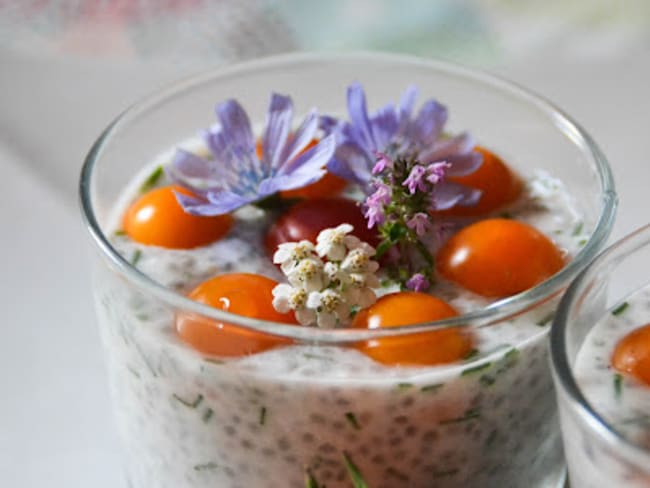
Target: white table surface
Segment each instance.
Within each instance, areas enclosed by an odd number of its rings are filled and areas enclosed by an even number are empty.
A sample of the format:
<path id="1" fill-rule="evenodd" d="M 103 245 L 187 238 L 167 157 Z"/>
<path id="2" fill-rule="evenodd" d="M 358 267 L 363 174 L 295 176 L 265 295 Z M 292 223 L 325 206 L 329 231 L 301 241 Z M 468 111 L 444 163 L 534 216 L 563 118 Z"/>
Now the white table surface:
<path id="1" fill-rule="evenodd" d="M 5 96 L 2 110 L 16 110 L 16 126 L 3 127 L 0 117 L 0 230 L 1 270 L 0 293 L 4 322 L 0 344 L 0 384 L 3 394 L 0 403 L 0 486 L 40 487 L 59 488 L 78 487 L 111 488 L 123 486 L 101 352 L 89 291 L 89 242 L 81 223 L 74 190 L 82 155 L 104 124 L 130 101 L 172 75 L 129 77 L 126 71 L 114 75 L 111 96 L 96 100 L 84 126 L 61 112 L 20 112 L 21 97 L 39 96 L 29 93 L 30 79 L 20 72 L 0 75 L 0 93 L 12 90 L 17 98 Z M 619 55 L 577 63 L 557 55 L 553 47 L 535 58 L 518 58 L 490 69 L 546 95 L 582 123 L 599 143 L 612 164 L 620 197 L 619 213 L 613 236 L 617 238 L 649 221 L 650 143 L 650 54 Z M 57 159 L 70 158 L 69 163 L 53 165 L 46 160 L 35 162 L 34 158 L 49 158 L 46 144 L 24 152 L 26 140 L 14 135 L 17 126 L 32 123 L 37 131 L 46 131 L 51 123 L 61 146 L 50 145 Z M 70 89 L 63 82 L 44 104 L 61 109 L 62 99 L 71 98 Z M 78 104 L 88 103 L 98 95 L 87 87 L 76 94 Z M 80 140 L 71 144 L 65 123 L 78 128 Z"/>

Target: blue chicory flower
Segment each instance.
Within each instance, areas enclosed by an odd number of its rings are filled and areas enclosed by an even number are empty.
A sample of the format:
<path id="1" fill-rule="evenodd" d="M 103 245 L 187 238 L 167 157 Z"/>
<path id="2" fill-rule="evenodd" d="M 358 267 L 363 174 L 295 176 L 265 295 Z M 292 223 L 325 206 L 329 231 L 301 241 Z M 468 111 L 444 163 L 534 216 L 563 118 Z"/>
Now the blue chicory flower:
<path id="1" fill-rule="evenodd" d="M 212 155 L 211 159 L 205 159 L 179 148 L 167 172 L 173 181 L 189 189 L 196 196 L 176 195 L 178 200 L 186 211 L 191 214 L 209 216 L 225 214 L 245 205 L 261 200 L 280 191 L 303 187 L 320 179 L 325 173 L 324 168 L 335 152 L 335 135 L 328 135 L 312 148 L 304 150 L 317 135 L 320 115 L 312 108 L 296 131 L 292 132 L 293 104 L 290 97 L 272 93 L 265 129 L 262 138 L 262 157 L 257 156 L 256 143 L 247 114 L 238 102 L 231 99 L 216 106 L 216 113 L 220 124 L 203 132 L 203 138 Z"/>
<path id="2" fill-rule="evenodd" d="M 385 159 L 412 158 L 428 168 L 433 164 L 445 163 L 445 176 L 461 176 L 469 174 L 476 170 L 482 162 L 482 156 L 473 150 L 475 145 L 474 139 L 467 132 L 450 137 L 443 137 L 443 129 L 448 117 L 447 108 L 434 100 L 426 101 L 415 116 L 413 111 L 418 92 L 417 87 L 411 86 L 404 93 L 397 108 L 391 103 L 368 115 L 365 93 L 360 83 L 354 83 L 348 88 L 347 101 L 350 122 L 337 121 L 330 117 L 321 117 L 321 127 L 328 133 L 334 133 L 337 137 L 337 148 L 334 156 L 328 164 L 328 169 L 338 175 L 361 185 L 367 192 L 372 190 L 371 180 L 373 175 L 384 170 L 386 163 Z M 431 210 L 442 210 L 457 205 L 472 205 L 478 200 L 481 192 L 448 180 L 440 179 L 437 183 L 431 203 Z M 430 183 L 435 177 L 435 173 L 429 173 Z"/>

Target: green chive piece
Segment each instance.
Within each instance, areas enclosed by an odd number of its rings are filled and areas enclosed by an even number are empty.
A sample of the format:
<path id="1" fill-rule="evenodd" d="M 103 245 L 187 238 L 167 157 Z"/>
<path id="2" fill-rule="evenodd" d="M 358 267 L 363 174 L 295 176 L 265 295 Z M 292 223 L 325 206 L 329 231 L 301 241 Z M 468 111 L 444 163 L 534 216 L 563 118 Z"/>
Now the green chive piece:
<path id="1" fill-rule="evenodd" d="M 225 361 L 221 360 L 222 359 L 210 358 L 204 358 L 203 357 L 204 361 L 214 364 L 220 365 L 225 364 Z"/>
<path id="2" fill-rule="evenodd" d="M 361 427 L 354 413 L 352 412 L 346 412 L 345 415 L 346 418 L 352 427 L 356 430 L 360 430 Z"/>
<path id="3" fill-rule="evenodd" d="M 513 215 L 509 212 L 503 212 L 500 214 L 500 218 L 505 219 L 512 219 L 513 217 Z"/>
<path id="4" fill-rule="evenodd" d="M 554 318 L 555 312 L 551 312 L 536 323 L 536 325 L 540 326 L 541 327 L 545 326 L 552 322 Z"/>
<path id="5" fill-rule="evenodd" d="M 259 419 L 259 424 L 263 426 L 264 424 L 265 426 L 267 411 L 266 407 L 262 406 L 260 410 Z"/>
<path id="6" fill-rule="evenodd" d="M 620 315 L 629 307 L 629 303 L 627 302 L 623 302 L 623 303 L 611 311 L 612 315 L 616 316 Z"/>
<path id="7" fill-rule="evenodd" d="M 476 357 L 479 353 L 478 349 L 471 349 L 463 358 L 463 360 L 467 361 L 472 359 Z"/>
<path id="8" fill-rule="evenodd" d="M 397 384 L 397 388 L 401 390 L 405 390 L 413 388 L 414 385 L 411 383 L 403 382 L 405 383 L 399 383 Z"/>
<path id="9" fill-rule="evenodd" d="M 578 245 L 580 246 L 584 246 L 587 242 L 587 239 L 582 239 L 578 241 Z"/>
<path id="10" fill-rule="evenodd" d="M 440 478 L 452 476 L 458 473 L 460 471 L 456 468 L 452 469 L 443 471 L 437 471 L 433 473 L 433 478 Z"/>
<path id="11" fill-rule="evenodd" d="M 621 374 L 617 373 L 614 376 L 614 386 L 615 394 L 617 398 L 620 398 L 622 394 L 623 384 L 623 378 Z"/>
<path id="12" fill-rule="evenodd" d="M 133 254 L 130 263 L 131 261 L 131 265 L 135 267 L 140 260 L 142 256 L 142 252 L 140 249 L 136 249 Z"/>
<path id="13" fill-rule="evenodd" d="M 353 484 L 353 488 L 368 488 L 367 484 L 364 480 L 362 475 L 358 467 L 354 463 L 350 457 L 346 452 L 343 452 L 344 463 Z"/>
<path id="14" fill-rule="evenodd" d="M 324 485 L 321 485 L 317 482 L 315 478 L 309 469 L 307 469 L 305 475 L 305 487 L 308 488 L 325 488 Z"/>
<path id="15" fill-rule="evenodd" d="M 195 465 L 193 469 L 196 471 L 203 471 L 216 469 L 220 466 L 216 463 L 214 462 L 207 462 L 209 463 Z"/>
<path id="16" fill-rule="evenodd" d="M 583 222 L 579 222 L 574 229 L 572 233 L 573 236 L 577 236 L 581 234 L 583 229 L 584 224 Z"/>
<path id="17" fill-rule="evenodd" d="M 477 366 L 465 369 L 461 372 L 461 376 L 465 376 L 470 375 L 483 370 L 490 367 L 492 362 L 488 362 Z"/>
<path id="18" fill-rule="evenodd" d="M 515 360 L 519 357 L 520 353 L 520 352 L 517 348 L 513 348 L 508 351 L 505 354 L 503 358 L 506 360 Z"/>
<path id="19" fill-rule="evenodd" d="M 433 384 L 424 386 L 420 388 L 420 391 L 425 392 L 433 392 L 437 391 L 442 387 L 444 386 L 444 383 L 440 383 L 438 384 Z"/>
<path id="20" fill-rule="evenodd" d="M 200 405 L 204 398 L 202 394 L 198 394 L 197 398 L 192 402 L 186 400 L 175 394 L 172 394 L 173 398 L 182 404 L 189 408 L 195 409 Z"/>
<path id="21" fill-rule="evenodd" d="M 211 418 L 212 417 L 214 412 L 213 411 L 211 408 L 207 408 L 202 417 L 204 423 L 208 423 Z"/>
<path id="22" fill-rule="evenodd" d="M 475 409 L 471 409 L 466 411 L 464 415 L 461 417 L 454 418 L 443 420 L 438 423 L 441 425 L 445 425 L 459 423 L 469 421 L 480 417 L 480 412 Z"/>
<path id="23" fill-rule="evenodd" d="M 139 189 L 140 193 L 145 193 L 152 189 L 157 185 L 164 174 L 164 170 L 162 166 L 157 166 L 153 171 L 142 184 Z"/>
<path id="24" fill-rule="evenodd" d="M 487 375 L 482 375 L 479 379 L 479 383 L 484 386 L 490 386 L 494 384 L 496 380 L 494 377 Z"/>
<path id="25" fill-rule="evenodd" d="M 114 236 L 124 236 L 126 235 L 126 231 L 121 229 L 114 231 Z"/>

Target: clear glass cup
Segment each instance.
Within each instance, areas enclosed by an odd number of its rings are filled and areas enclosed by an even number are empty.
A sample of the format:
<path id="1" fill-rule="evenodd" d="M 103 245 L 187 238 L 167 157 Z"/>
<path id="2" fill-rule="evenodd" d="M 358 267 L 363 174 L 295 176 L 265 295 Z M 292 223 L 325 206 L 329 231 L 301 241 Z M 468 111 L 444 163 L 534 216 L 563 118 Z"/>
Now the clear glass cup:
<path id="1" fill-rule="evenodd" d="M 650 281 L 650 226 L 645 226 L 617 242 L 601 254 L 579 276 L 570 287 L 560 303 L 551 335 L 551 357 L 570 481 L 572 488 L 623 486 L 631 488 L 650 486 L 650 451 L 632 442 L 613 426 L 592 404 L 582 390 L 575 374 L 576 358 L 593 327 L 631 294 L 647 286 Z"/>
<path id="2" fill-rule="evenodd" d="M 612 177 L 605 158 L 586 132 L 551 104 L 521 88 L 488 75 L 445 63 L 391 55 L 356 53 L 344 55 L 304 54 L 265 59 L 216 71 L 186 80 L 131 107 L 108 127 L 90 151 L 81 176 L 82 211 L 95 246 L 94 289 L 116 415 L 125 450 L 126 475 L 132 487 L 238 486 L 301 487 L 310 478 L 331 488 L 349 486 L 349 460 L 358 467 L 369 487 L 484 486 L 559 486 L 564 470 L 547 350 L 548 315 L 554 308 L 557 296 L 602 247 L 612 227 L 616 204 Z M 345 87 L 354 80 L 362 82 L 373 105 L 396 99 L 410 83 L 420 86 L 422 100 L 433 96 L 451 108 L 450 130 L 469 130 L 523 174 L 540 167 L 562 180 L 575 200 L 590 236 L 576 257 L 555 276 L 532 289 L 466 315 L 434 323 L 371 331 L 301 328 L 235 316 L 192 301 L 146 277 L 115 251 L 108 235 L 110 212 L 134 174 L 157 156 L 211 124 L 212 106 L 228 97 L 241 100 L 251 114 L 264 114 L 270 91 L 291 94 L 298 114 L 316 105 L 324 113 L 345 114 Z M 414 370 L 407 368 L 356 370 L 337 363 L 336 355 L 322 358 L 312 350 L 340 351 L 353 341 L 453 327 L 512 327 L 513 319 L 536 331 L 505 347 L 479 355 L 459 364 Z M 189 349 L 175 338 L 173 322 L 176 313 L 189 313 L 295 339 L 296 368 L 288 375 L 270 360 L 261 367 L 251 366 L 251 361 L 212 361 Z M 150 327 L 152 317 L 167 328 Z M 346 375 L 331 375 L 339 367 Z"/>

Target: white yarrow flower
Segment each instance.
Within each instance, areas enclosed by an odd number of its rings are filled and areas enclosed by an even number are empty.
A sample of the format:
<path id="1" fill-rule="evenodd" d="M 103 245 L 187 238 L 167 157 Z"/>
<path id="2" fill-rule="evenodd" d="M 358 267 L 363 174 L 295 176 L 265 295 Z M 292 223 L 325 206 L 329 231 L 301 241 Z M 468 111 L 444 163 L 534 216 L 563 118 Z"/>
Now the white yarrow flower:
<path id="1" fill-rule="evenodd" d="M 314 245 L 305 239 L 299 242 L 293 242 L 280 244 L 273 257 L 273 262 L 280 265 L 283 272 L 288 272 L 302 260 L 312 256 L 314 249 Z"/>
<path id="2" fill-rule="evenodd" d="M 286 273 L 289 283 L 296 287 L 300 287 L 308 292 L 321 290 L 328 284 L 326 277 L 323 272 L 323 262 L 317 257 L 311 257 L 302 260 L 289 271 Z"/>
<path id="3" fill-rule="evenodd" d="M 341 261 L 346 255 L 348 249 L 346 245 L 346 236 L 353 230 L 353 226 L 349 224 L 342 224 L 334 228 L 326 229 L 320 232 L 317 238 L 316 250 L 319 256 L 326 257 L 331 261 Z"/>

